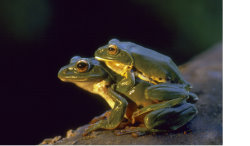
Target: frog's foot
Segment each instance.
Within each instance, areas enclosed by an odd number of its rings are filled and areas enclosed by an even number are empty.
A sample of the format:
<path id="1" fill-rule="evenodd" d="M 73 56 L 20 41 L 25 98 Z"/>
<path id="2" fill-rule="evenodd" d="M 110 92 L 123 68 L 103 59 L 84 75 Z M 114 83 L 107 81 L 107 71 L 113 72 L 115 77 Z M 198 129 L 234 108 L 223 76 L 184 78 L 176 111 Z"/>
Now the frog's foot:
<path id="1" fill-rule="evenodd" d="M 128 127 L 128 125 L 125 129 L 119 130 L 115 130 L 114 134 L 118 136 L 129 134 L 136 135 L 140 135 L 141 136 L 146 134 L 146 132 L 145 132 L 147 128 L 145 126 L 144 128 L 140 127 Z"/>
<path id="2" fill-rule="evenodd" d="M 120 93 L 125 93 L 132 89 L 135 85 L 135 76 L 132 70 L 131 72 L 129 71 L 125 73 L 127 74 L 125 75 L 126 77 L 122 79 L 122 80 L 118 82 L 116 87 L 117 91 L 122 92 Z"/>
<path id="3" fill-rule="evenodd" d="M 91 132 L 84 135 L 84 133 L 82 138 L 85 140 L 91 139 L 96 137 L 96 136 L 100 134 L 100 133 L 96 131 L 93 131 Z"/>
<path id="4" fill-rule="evenodd" d="M 75 131 L 71 129 L 67 131 L 66 134 L 66 138 L 69 138 L 75 136 L 77 134 L 74 132 Z"/>
<path id="5" fill-rule="evenodd" d="M 82 134 L 83 137 L 90 135 L 91 132 L 88 131 L 88 129 L 90 126 L 86 129 L 85 129 L 83 133 Z"/>
<path id="6" fill-rule="evenodd" d="M 159 132 L 163 132 L 163 130 L 151 129 L 146 128 L 145 126 L 141 127 L 131 127 L 133 126 L 129 127 L 128 126 L 124 129 L 120 130 L 117 130 L 113 133 L 118 136 L 123 135 L 130 134 L 134 137 L 137 137 L 153 133 Z M 165 130 L 164 131 L 165 133 Z"/>
<path id="7" fill-rule="evenodd" d="M 140 128 L 140 130 L 136 132 L 131 133 L 131 134 L 133 137 L 137 137 L 151 134 L 155 135 L 157 133 L 167 132 L 167 130 L 163 130 L 153 129 L 149 129 L 145 128 L 145 129 Z"/>
<path id="8" fill-rule="evenodd" d="M 132 123 L 126 119 L 124 119 L 119 125 L 116 129 L 125 129 L 127 127 L 132 125 Z"/>
<path id="9" fill-rule="evenodd" d="M 85 130 L 84 128 L 84 132 L 82 134 L 83 137 L 88 137 L 92 135 L 92 133 L 96 130 L 95 126 L 96 128 L 97 123 L 93 123 L 95 124 L 90 124 Z M 99 122 L 100 122 L 100 121 L 99 120 Z"/>
<path id="10" fill-rule="evenodd" d="M 112 111 L 106 111 L 106 112 L 102 114 L 99 116 L 94 117 L 89 123 L 89 124 L 93 124 L 101 120 L 103 120 L 109 117 L 111 112 Z"/>
<path id="11" fill-rule="evenodd" d="M 61 140 L 62 137 L 60 136 L 56 136 L 53 138 L 48 138 L 43 140 L 40 144 L 41 145 L 52 145 L 56 143 L 57 141 Z"/>
<path id="12" fill-rule="evenodd" d="M 122 80 L 118 83 L 117 82 L 116 90 L 122 93 L 125 93 L 132 89 L 133 85 L 132 87 L 133 84 L 131 82 L 124 79 Z"/>

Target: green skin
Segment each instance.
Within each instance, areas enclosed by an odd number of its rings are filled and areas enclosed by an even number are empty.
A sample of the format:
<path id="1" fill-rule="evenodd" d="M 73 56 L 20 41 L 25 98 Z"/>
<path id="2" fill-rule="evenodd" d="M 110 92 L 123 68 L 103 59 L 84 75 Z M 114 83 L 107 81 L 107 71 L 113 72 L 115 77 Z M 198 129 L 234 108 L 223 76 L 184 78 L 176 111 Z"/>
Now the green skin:
<path id="1" fill-rule="evenodd" d="M 118 88 L 122 85 L 122 90 L 127 91 L 132 88 L 135 84 L 135 80 L 136 76 L 146 81 L 156 84 L 156 86 L 162 86 L 158 84 L 169 82 L 185 85 L 186 89 L 191 88 L 191 86 L 182 76 L 178 68 L 171 58 L 165 55 L 159 53 L 155 51 L 141 46 L 131 42 L 121 42 L 116 39 L 111 39 L 108 44 L 104 46 L 97 49 L 95 53 L 95 59 L 105 62 L 108 67 L 112 70 L 121 75 L 126 77 L 117 84 Z M 118 51 L 114 54 L 110 54 L 109 51 L 110 45 L 115 45 Z M 117 72 L 119 67 L 115 66 L 110 66 L 109 63 L 119 64 L 123 66 L 120 66 L 121 71 Z M 137 75 L 142 75 L 142 78 Z"/>
<path id="2" fill-rule="evenodd" d="M 153 85 L 153 84 L 138 78 L 135 81 L 136 85 L 131 88 L 128 92 L 124 92 L 117 89 L 116 83 L 124 78 L 113 72 L 103 64 L 93 58 L 82 58 L 78 56 L 74 56 L 71 60 L 69 65 L 62 67 L 58 73 L 58 77 L 65 82 L 70 82 L 75 84 L 81 88 L 95 94 L 99 94 L 101 96 L 107 101 L 111 108 L 110 114 L 106 119 L 102 119 L 96 122 L 87 128 L 84 135 L 88 134 L 92 131 L 99 129 L 114 129 L 119 126 L 124 117 L 133 123 L 137 123 L 137 118 L 143 115 L 145 127 L 139 127 L 132 129 L 122 130 L 121 134 L 137 132 L 143 133 L 150 132 L 155 132 L 169 130 L 175 130 L 186 124 L 189 121 L 197 114 L 197 110 L 193 104 L 187 102 L 185 101 L 196 102 L 192 99 L 199 99 L 196 95 L 187 91 L 184 85 L 176 84 L 164 84 L 157 86 Z M 81 59 L 88 63 L 88 69 L 84 72 L 79 72 L 77 64 Z M 98 86 L 97 90 L 95 89 L 95 85 L 99 84 L 104 82 L 105 86 Z"/>

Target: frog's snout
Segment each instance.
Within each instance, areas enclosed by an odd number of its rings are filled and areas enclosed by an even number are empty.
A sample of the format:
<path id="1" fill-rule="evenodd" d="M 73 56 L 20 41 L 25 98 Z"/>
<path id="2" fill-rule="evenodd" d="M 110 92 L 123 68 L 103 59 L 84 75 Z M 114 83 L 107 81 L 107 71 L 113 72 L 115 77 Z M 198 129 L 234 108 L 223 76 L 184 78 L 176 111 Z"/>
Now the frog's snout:
<path id="1" fill-rule="evenodd" d="M 99 48 L 95 51 L 94 55 L 95 57 L 99 57 L 99 55 L 103 54 L 104 50 L 103 48 Z"/>
<path id="2" fill-rule="evenodd" d="M 70 74 L 72 74 L 72 69 L 67 67 L 64 67 L 60 69 L 58 73 L 58 77 L 61 81 L 65 81 L 66 80 L 65 77 Z"/>
<path id="3" fill-rule="evenodd" d="M 58 73 L 58 77 L 61 81 L 65 81 L 64 76 L 65 72 L 66 72 L 65 68 L 61 68 Z"/>
<path id="4" fill-rule="evenodd" d="M 104 49 L 100 48 L 96 50 L 94 54 L 96 60 L 98 60 L 102 61 L 103 59 L 103 57 Z"/>

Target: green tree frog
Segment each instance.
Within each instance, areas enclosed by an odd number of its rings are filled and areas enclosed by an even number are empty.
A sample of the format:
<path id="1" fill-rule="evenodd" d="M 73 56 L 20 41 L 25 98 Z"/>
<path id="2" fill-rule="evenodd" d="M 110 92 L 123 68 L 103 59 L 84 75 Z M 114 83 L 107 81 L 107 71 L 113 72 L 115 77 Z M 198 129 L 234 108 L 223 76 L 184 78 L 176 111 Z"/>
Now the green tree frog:
<path id="1" fill-rule="evenodd" d="M 150 49 L 141 46 L 131 42 L 121 42 L 117 39 L 111 39 L 108 44 L 102 47 L 98 48 L 95 52 L 95 57 L 97 60 L 104 61 L 107 66 L 115 72 L 125 78 L 118 83 L 118 87 L 122 85 L 124 92 L 132 88 L 135 84 L 135 78 L 136 76 L 143 80 L 147 81 L 154 84 L 164 83 L 166 82 L 182 84 L 189 88 L 190 84 L 183 78 L 178 68 L 171 58 L 167 56 Z M 127 84 L 129 86 L 123 86 Z"/>
<path id="2" fill-rule="evenodd" d="M 74 56 L 71 60 L 69 65 L 62 67 L 58 73 L 58 78 L 65 82 L 70 82 L 89 92 L 100 95 L 108 103 L 111 108 L 111 110 L 107 117 L 94 123 L 87 128 L 84 134 L 85 136 L 92 131 L 99 129 L 113 129 L 117 128 L 124 118 L 128 119 L 132 124 L 142 123 L 146 126 L 142 127 L 136 127 L 122 130 L 121 133 L 123 134 L 137 132 L 141 133 L 162 131 L 169 130 L 175 130 L 186 124 L 188 122 L 197 114 L 197 110 L 193 103 L 186 102 L 189 98 L 197 99 L 198 97 L 194 94 L 186 90 L 184 85 L 180 84 L 168 83 L 156 86 L 152 83 L 143 80 L 139 78 L 135 78 L 135 85 L 127 92 L 117 89 L 117 82 L 123 81 L 123 77 L 109 69 L 106 65 L 92 58 L 82 58 L 78 56 Z"/>

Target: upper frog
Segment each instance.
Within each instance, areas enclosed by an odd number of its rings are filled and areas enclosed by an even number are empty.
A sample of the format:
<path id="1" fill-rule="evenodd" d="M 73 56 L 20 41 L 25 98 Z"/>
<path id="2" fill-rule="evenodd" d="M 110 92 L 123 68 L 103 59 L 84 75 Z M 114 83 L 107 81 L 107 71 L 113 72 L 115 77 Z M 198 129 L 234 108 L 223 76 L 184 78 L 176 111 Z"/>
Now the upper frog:
<path id="1" fill-rule="evenodd" d="M 175 63 L 173 62 L 171 58 L 167 56 L 150 49 L 144 47 L 131 42 L 121 42 L 116 39 L 111 39 L 108 44 L 104 46 L 97 49 L 95 53 L 95 57 L 97 60 L 104 61 L 108 67 L 117 73 L 121 75 L 130 80 L 129 84 L 134 86 L 134 76 L 138 77 L 143 80 L 148 81 L 154 84 L 162 83 L 166 82 L 183 84 L 190 88 L 190 84 L 184 79 Z M 130 74 L 134 72 L 134 75 Z"/>

